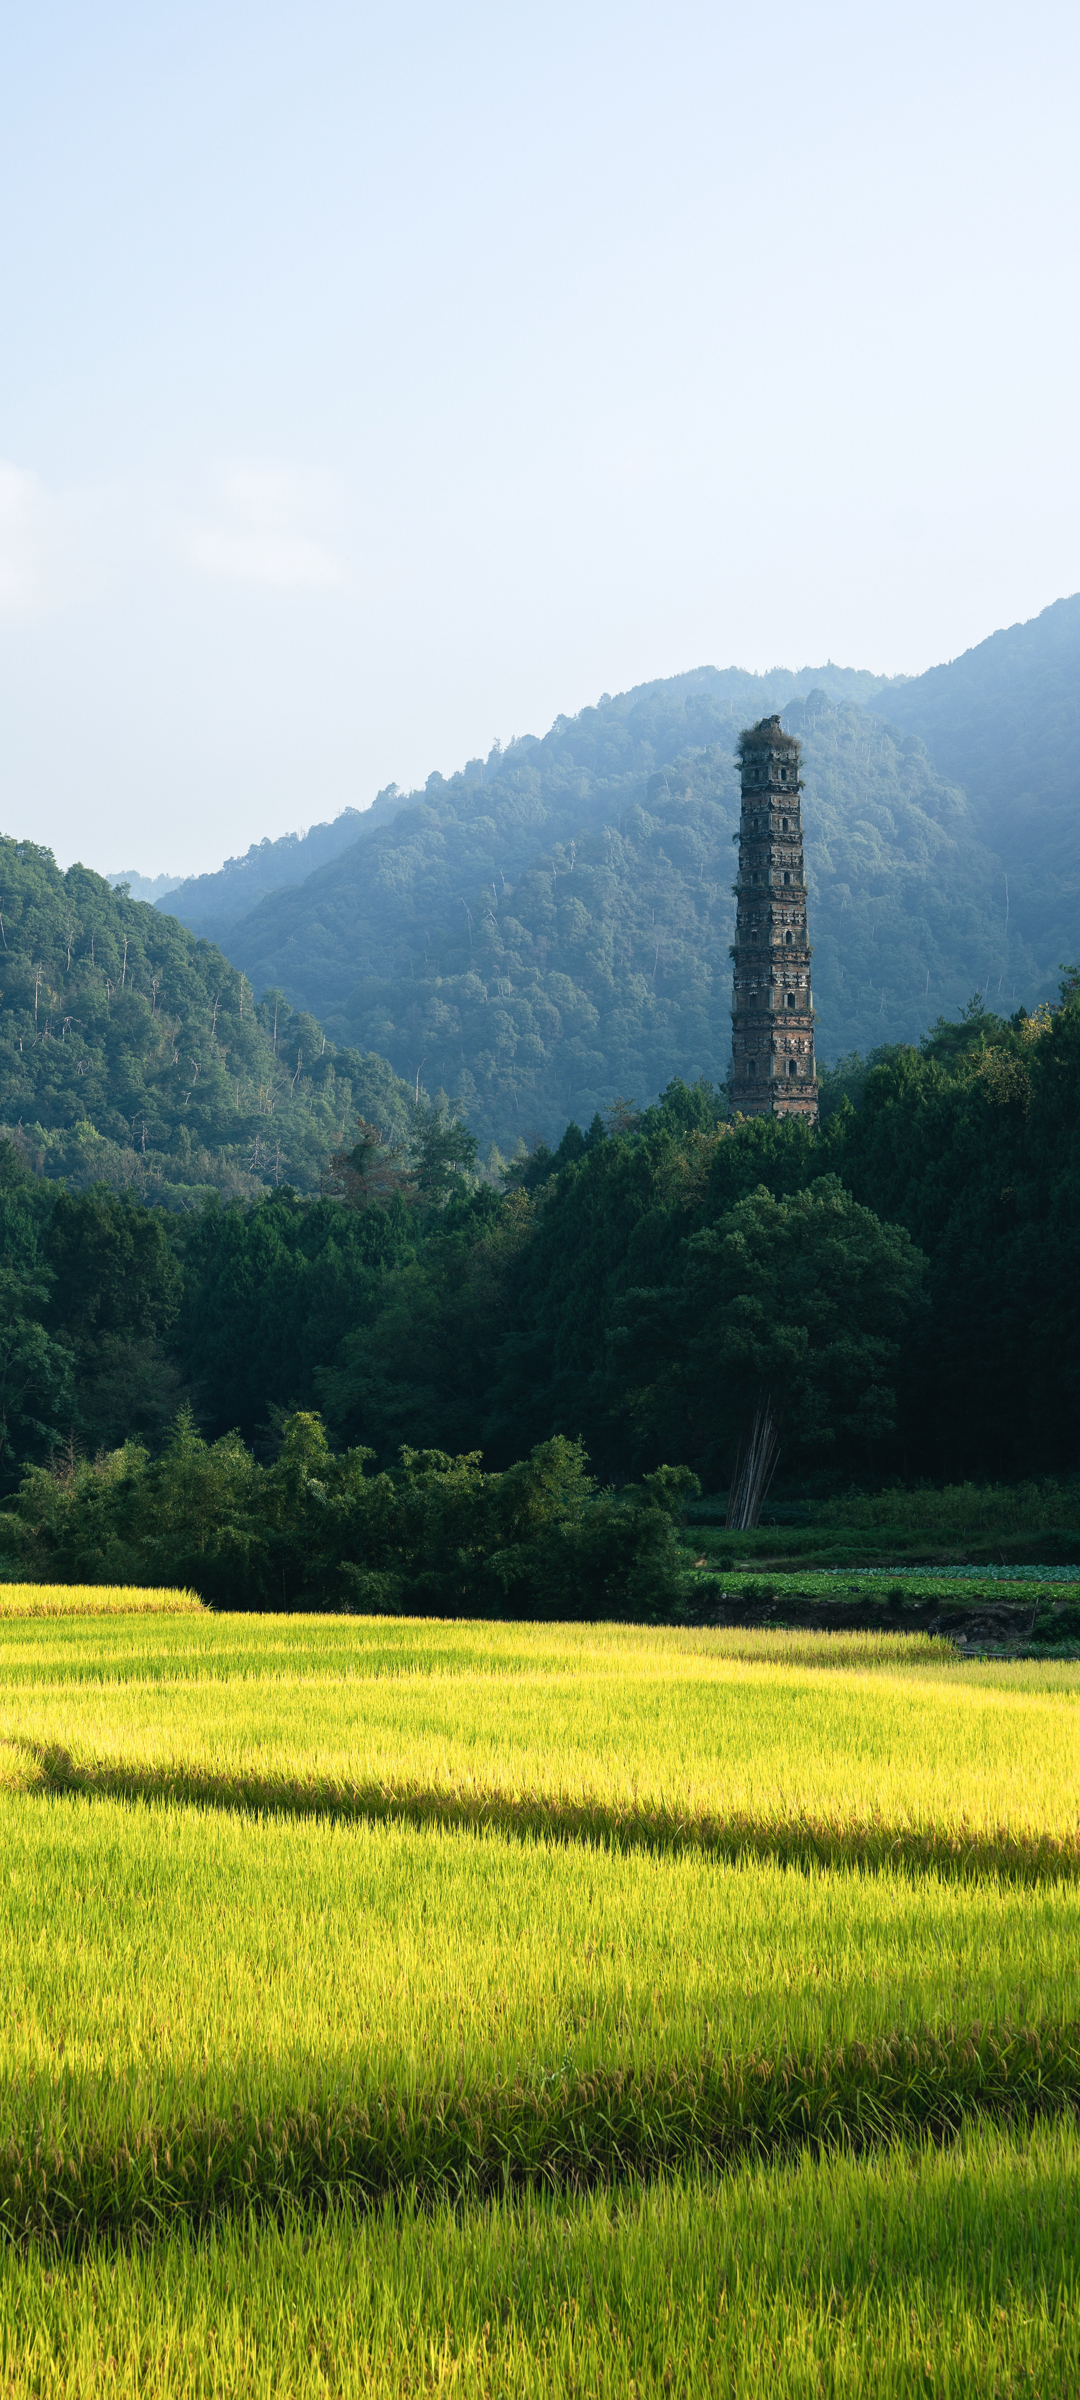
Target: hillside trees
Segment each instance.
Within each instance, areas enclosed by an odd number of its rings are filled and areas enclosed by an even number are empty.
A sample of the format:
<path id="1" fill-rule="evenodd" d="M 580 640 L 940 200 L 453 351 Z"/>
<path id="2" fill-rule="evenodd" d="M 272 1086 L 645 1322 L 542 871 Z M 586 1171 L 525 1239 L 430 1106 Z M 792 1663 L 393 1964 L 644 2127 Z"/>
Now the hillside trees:
<path id="1" fill-rule="evenodd" d="M 999 630 L 960 657 L 890 686 L 872 705 L 901 732 L 925 741 L 941 773 L 965 787 L 977 830 L 1002 861 L 1000 924 L 1052 963 L 1074 950 L 1080 900 L 1080 869 L 1074 840 L 1080 791 L 1080 593 L 1055 602 L 1030 621 Z M 999 977 L 995 970 L 988 993 L 996 997 Z"/>
<path id="2" fill-rule="evenodd" d="M 729 1057 L 733 850 L 739 805 L 734 753 L 739 726 L 775 706 L 804 743 L 807 866 L 823 1052 L 919 1038 L 943 1005 L 958 1006 L 978 976 L 1038 993 L 1051 961 L 1003 935 L 1004 881 L 962 791 L 943 781 L 916 735 L 892 731 L 831 679 L 721 675 L 705 668 L 558 720 L 541 742 L 524 738 L 452 779 L 434 775 L 387 820 L 298 887 L 270 895 L 229 930 L 230 953 L 256 983 L 277 982 L 343 1041 L 381 1052 L 410 1084 L 419 1073 L 451 1094 L 484 1146 L 557 1141 L 569 1117 L 584 1126 L 622 1097 L 646 1105 L 672 1081 L 723 1078 Z M 886 708 L 889 694 L 867 690 L 872 706 Z"/>
<path id="3" fill-rule="evenodd" d="M 188 1206 L 209 1187 L 242 1199 L 286 1182 L 315 1192 L 328 1155 L 352 1124 L 358 1108 L 389 1127 L 404 1122 L 411 1097 L 382 1059 L 364 1059 L 328 1044 L 316 1022 L 271 990 L 260 998 L 217 949 L 79 865 L 62 874 L 47 850 L 0 838 L 0 1120 L 25 1156 L 47 1175 L 84 1188 L 97 1181 L 173 1208 Z"/>

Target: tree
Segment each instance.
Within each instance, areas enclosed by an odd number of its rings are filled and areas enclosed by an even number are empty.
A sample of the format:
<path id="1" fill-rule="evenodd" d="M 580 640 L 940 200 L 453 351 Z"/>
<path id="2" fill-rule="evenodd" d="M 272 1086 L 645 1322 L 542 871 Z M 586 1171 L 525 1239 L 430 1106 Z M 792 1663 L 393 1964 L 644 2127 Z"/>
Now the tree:
<path id="1" fill-rule="evenodd" d="M 79 864 L 62 874 L 47 849 L 0 836 L 3 984 L 0 994 L 0 1119 L 39 1169 L 80 1189 L 99 1181 L 179 1211 L 207 1188 L 250 1197 L 289 1178 L 298 1188 L 317 1191 L 326 1156 L 356 1112 L 404 1127 L 413 1093 L 381 1059 L 344 1052 L 326 1041 L 320 1024 L 272 992 L 256 1009 L 251 986 L 212 943 L 197 939 L 173 917 L 132 898 Z"/>
<path id="2" fill-rule="evenodd" d="M 72 1361 L 70 1351 L 50 1336 L 41 1321 L 48 1299 L 48 1281 L 28 1279 L 7 1266 L 0 1268 L 0 1480 L 10 1481 L 15 1463 L 30 1451 L 59 1442 L 72 1405 Z"/>
<path id="3" fill-rule="evenodd" d="M 846 1463 L 867 1459 L 896 1423 L 896 1379 L 902 1344 L 920 1310 L 925 1262 L 904 1229 L 883 1224 L 830 1176 L 780 1200 L 762 1187 L 737 1203 L 718 1223 L 691 1236 L 684 1245 L 679 1281 L 666 1289 L 629 1293 L 613 1342 L 615 1376 L 626 1410 L 677 1455 L 688 1456 L 714 1479 L 727 1465 L 730 1475 L 729 1524 L 754 1526 L 783 1442 L 804 1460 L 825 1458 L 842 1447 Z"/>

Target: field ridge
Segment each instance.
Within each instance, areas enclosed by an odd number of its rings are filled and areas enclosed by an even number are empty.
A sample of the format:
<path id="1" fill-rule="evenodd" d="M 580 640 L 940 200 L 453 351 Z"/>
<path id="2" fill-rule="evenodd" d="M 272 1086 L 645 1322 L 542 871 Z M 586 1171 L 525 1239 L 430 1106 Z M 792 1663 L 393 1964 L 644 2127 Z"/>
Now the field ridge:
<path id="1" fill-rule="evenodd" d="M 318 2208 L 385 2198 L 476 2200 L 534 2186 L 580 2189 L 687 2167 L 802 2150 L 860 2149 L 919 2136 L 947 2140 L 974 2116 L 1015 2122 L 1080 2108 L 1080 2024 L 1047 2021 L 1020 2025 L 1004 2022 L 903 2032 L 829 2051 L 704 2055 L 680 2069 L 616 2066 L 578 2076 L 572 2063 L 485 2085 L 375 2090 L 359 2101 L 340 2089 L 313 2094 L 309 2105 L 262 2114 L 239 2106 L 229 2115 L 195 2115 L 170 2125 L 143 2122 L 110 2145 L 84 2137 L 75 2107 L 56 2094 L 52 2119 L 14 2127 L 0 2142 L 0 2235 L 78 2249 L 84 2242 L 230 2216 L 275 2216 L 294 2204 Z"/>
<path id="2" fill-rule="evenodd" d="M 693 1810 L 650 1797 L 615 1798 L 476 1786 L 463 1787 L 373 1778 L 352 1782 L 332 1777 L 294 1777 L 183 1765 L 76 1761 L 64 1746 L 23 1740 L 11 1744 L 34 1765 L 39 1793 L 213 1808 L 238 1813 L 388 1822 L 459 1831 L 494 1831 L 515 1839 L 665 1853 L 696 1852 L 718 1859 L 770 1858 L 791 1867 L 887 1870 L 977 1880 L 987 1875 L 1027 1884 L 1075 1880 L 1080 1874 L 1080 1828 L 1062 1834 L 1022 1827 L 972 1825 L 961 1819 L 949 1824 L 898 1824 L 875 1812 L 859 1818 L 797 1811 Z"/>

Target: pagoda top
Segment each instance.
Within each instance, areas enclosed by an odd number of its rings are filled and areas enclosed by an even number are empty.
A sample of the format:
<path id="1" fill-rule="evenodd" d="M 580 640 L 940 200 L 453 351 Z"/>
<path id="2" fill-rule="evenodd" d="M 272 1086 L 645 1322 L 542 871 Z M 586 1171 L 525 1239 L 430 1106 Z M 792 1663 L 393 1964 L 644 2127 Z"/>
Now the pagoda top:
<path id="1" fill-rule="evenodd" d="M 766 748 L 789 754 L 798 752 L 801 746 L 795 737 L 783 731 L 780 716 L 776 714 L 764 718 L 751 728 L 745 729 L 740 733 L 738 746 L 741 753 L 750 748 Z"/>

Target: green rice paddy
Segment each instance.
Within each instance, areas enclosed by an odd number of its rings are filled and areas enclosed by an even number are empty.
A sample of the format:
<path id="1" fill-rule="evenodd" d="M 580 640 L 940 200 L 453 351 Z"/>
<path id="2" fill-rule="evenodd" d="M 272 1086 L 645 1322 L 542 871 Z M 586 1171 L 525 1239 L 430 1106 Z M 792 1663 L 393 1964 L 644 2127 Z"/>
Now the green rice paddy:
<path id="1" fill-rule="evenodd" d="M 1079 2377 L 1080 1669 L 1066 1662 L 974 1663 L 919 1637 L 699 1633 L 319 1619 L 47 1614 L 0 1625 L 0 2394 L 58 2394 L 1073 2391 Z"/>

